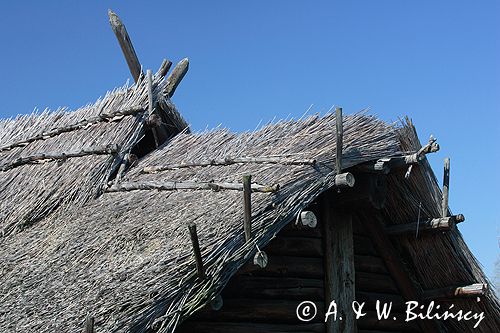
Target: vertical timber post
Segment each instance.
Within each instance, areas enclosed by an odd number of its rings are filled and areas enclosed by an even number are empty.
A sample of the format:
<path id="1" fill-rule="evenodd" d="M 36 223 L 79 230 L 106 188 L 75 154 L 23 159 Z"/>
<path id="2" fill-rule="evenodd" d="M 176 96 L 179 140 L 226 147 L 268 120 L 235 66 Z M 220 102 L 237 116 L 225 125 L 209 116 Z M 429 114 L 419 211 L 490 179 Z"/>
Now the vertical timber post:
<path id="1" fill-rule="evenodd" d="M 336 174 L 340 174 L 342 170 L 342 158 L 343 136 L 343 123 L 342 108 L 338 107 L 336 107 L 336 141 L 337 139 L 336 146 Z"/>
<path id="2" fill-rule="evenodd" d="M 153 82 L 151 69 L 150 71 L 148 68 L 146 76 L 147 78 L 148 99 L 148 115 L 151 119 L 153 115 L 153 86 L 152 88 Z M 159 144 L 158 134 L 155 128 L 153 126 L 152 131 L 156 148 L 160 145 Z"/>
<path id="3" fill-rule="evenodd" d="M 244 223 L 245 241 L 248 242 L 250 241 L 252 236 L 251 229 L 251 175 L 244 175 L 243 178 L 243 190 L 244 212 Z"/>
<path id="4" fill-rule="evenodd" d="M 94 326 L 94 318 L 89 316 L 86 318 L 85 327 L 84 333 L 95 333 Z"/>
<path id="5" fill-rule="evenodd" d="M 325 300 L 325 315 L 335 310 L 330 306 L 334 300 L 337 307 L 337 316 L 335 321 L 333 314 L 329 315 L 325 324 L 327 333 L 344 333 L 356 332 L 356 323 L 354 314 L 351 308 L 351 304 L 355 299 L 355 279 L 354 256 L 352 214 L 340 208 L 333 207 L 331 195 L 329 192 L 325 192 L 321 199 L 321 214 L 324 227 Z"/>
<path id="6" fill-rule="evenodd" d="M 448 207 L 449 189 L 450 167 L 450 158 L 445 158 L 444 163 L 443 185 L 443 189 L 442 210 L 442 217 L 447 217 L 448 215 Z"/>
<path id="7" fill-rule="evenodd" d="M 192 242 L 193 250 L 195 258 L 198 277 L 201 279 L 205 279 L 205 273 L 202 260 L 201 252 L 199 244 L 199 242 L 197 234 L 196 224 L 192 223 L 187 226 L 189 227 L 188 228 L 190 233 L 190 237 Z"/>

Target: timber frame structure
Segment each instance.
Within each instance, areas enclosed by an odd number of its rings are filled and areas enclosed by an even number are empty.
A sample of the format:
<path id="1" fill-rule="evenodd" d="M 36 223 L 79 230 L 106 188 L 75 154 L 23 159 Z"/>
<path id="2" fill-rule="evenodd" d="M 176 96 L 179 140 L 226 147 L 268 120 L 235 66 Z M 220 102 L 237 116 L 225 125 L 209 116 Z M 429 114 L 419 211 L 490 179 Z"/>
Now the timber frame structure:
<path id="1" fill-rule="evenodd" d="M 340 108 L 333 114 L 267 124 L 255 132 L 238 134 L 222 129 L 193 134 L 171 100 L 190 63 L 185 57 L 169 73 L 172 63 L 165 58 L 156 74 L 143 70 L 123 22 L 110 9 L 109 20 L 136 84 L 112 91 L 92 105 L 70 112 L 64 109 L 0 121 L 0 332 L 239 332 L 495 332 L 500 326 L 499 302 L 480 267 L 463 240 L 457 225 L 466 219 L 449 208 L 450 160 L 445 159 L 443 184 L 440 188 L 426 157 L 440 148 L 432 136 L 423 147 L 409 118 L 398 124 L 388 124 L 364 112 L 344 117 Z M 485 314 L 477 329 L 474 320 L 404 320 L 405 301 L 412 301 Z M 318 316 L 306 322 L 297 319 L 297 306 L 304 301 L 315 302 Z M 376 301 L 393 303 L 391 318 L 379 321 L 375 312 Z M 357 319 L 349 308 L 352 301 L 365 302 L 366 316 Z M 324 319 L 331 301 L 335 300 L 342 320 Z"/>

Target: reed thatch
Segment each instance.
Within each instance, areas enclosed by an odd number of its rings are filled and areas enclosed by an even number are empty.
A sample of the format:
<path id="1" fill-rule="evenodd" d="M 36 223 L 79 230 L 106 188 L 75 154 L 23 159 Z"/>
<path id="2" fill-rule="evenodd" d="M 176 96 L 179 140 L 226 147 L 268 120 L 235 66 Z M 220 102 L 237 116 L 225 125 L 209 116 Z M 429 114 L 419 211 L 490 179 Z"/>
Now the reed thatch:
<path id="1" fill-rule="evenodd" d="M 140 83 L 131 88 L 125 87 L 115 90 L 93 104 L 71 112 L 65 109 L 49 112 L 20 116 L 16 118 L 0 121 L 0 201 L 0 239 L 17 230 L 21 230 L 37 222 L 59 207 L 63 208 L 69 205 L 81 205 L 101 192 L 109 177 L 116 169 L 122 158 L 143 136 L 148 97 L 146 83 Z M 166 118 L 172 119 L 171 126 L 176 127 L 178 132 L 187 126 L 170 102 Z M 155 80 L 155 89 L 160 92 L 166 82 L 159 80 Z"/>
<path id="2" fill-rule="evenodd" d="M 143 158 L 124 175 L 120 185 L 150 182 L 240 183 L 244 175 L 251 174 L 254 182 L 261 185 L 280 185 L 278 192 L 252 194 L 252 221 L 253 242 L 244 243 L 242 192 L 235 190 L 212 191 L 203 189 L 155 190 L 146 187 L 142 190 L 105 192 L 94 200 L 81 200 L 85 205 L 67 205 L 20 232 L 11 234 L 0 243 L 0 330 L 30 332 L 74 332 L 82 329 L 87 315 L 95 316 L 97 332 L 146 332 L 152 329 L 161 332 L 173 332 L 178 323 L 187 318 L 216 296 L 234 273 L 302 210 L 323 192 L 335 185 L 335 116 L 327 115 L 270 124 L 255 132 L 238 134 L 222 129 L 194 134 L 182 133 Z M 413 244 L 411 239 L 400 239 L 401 250 L 410 253 L 408 265 L 423 288 L 431 288 L 453 282 L 485 281 L 484 277 L 457 230 L 443 237 Z M 343 169 L 384 157 L 415 153 L 420 147 L 412 127 L 387 124 L 371 116 L 362 113 L 344 118 L 344 143 Z M 385 212 L 392 223 L 414 220 L 416 211 L 407 204 L 419 199 L 426 214 L 439 216 L 440 192 L 431 170 L 424 160 L 422 166 L 414 169 L 407 182 L 402 175 L 391 175 L 391 197 Z M 82 181 L 87 175 L 79 169 L 66 170 L 63 184 L 78 192 L 96 194 L 109 173 L 109 165 L 98 173 L 94 164 L 87 163 L 97 174 Z M 196 223 L 206 275 L 204 280 L 198 279 L 188 228 L 191 223 Z M 480 303 L 489 311 L 489 328 L 498 323 L 493 315 L 498 315 L 498 301 L 491 294 Z M 32 196 L 16 196 L 17 202 L 8 202 L 7 207 L 32 207 Z M 30 179 L 22 168 L 46 168 L 44 164 L 22 166 L 6 172 L 19 172 L 20 178 Z M 434 268 L 424 256 L 442 255 L 441 268 Z M 316 163 L 268 163 L 269 158 L 289 160 L 312 161 Z M 210 163 L 249 157 L 259 160 L 239 163 Z M 74 182 L 86 184 L 97 178 L 89 190 Z M 449 270 L 461 272 L 449 277 Z M 420 244 L 427 244 L 426 255 Z"/>

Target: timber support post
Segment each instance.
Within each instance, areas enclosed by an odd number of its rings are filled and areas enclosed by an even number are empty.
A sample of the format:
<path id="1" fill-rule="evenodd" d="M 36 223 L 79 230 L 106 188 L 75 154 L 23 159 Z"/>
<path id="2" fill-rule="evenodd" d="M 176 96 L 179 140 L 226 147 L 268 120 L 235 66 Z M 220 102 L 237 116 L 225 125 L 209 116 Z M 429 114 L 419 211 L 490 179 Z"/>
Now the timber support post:
<path id="1" fill-rule="evenodd" d="M 251 224 L 251 191 L 252 193 L 251 184 L 251 175 L 243 176 L 243 191 L 244 213 L 244 225 L 245 241 L 248 242 L 252 239 Z"/>
<path id="2" fill-rule="evenodd" d="M 338 107 L 336 107 L 336 160 L 336 174 L 340 174 L 342 170 L 342 160 L 343 140 L 343 123 L 342 108 Z"/>
<path id="3" fill-rule="evenodd" d="M 203 265 L 200 247 L 199 245 L 199 241 L 196 228 L 196 224 L 192 223 L 188 225 L 189 230 L 195 258 L 198 277 L 201 279 L 205 279 L 205 271 Z"/>
<path id="4" fill-rule="evenodd" d="M 355 278 L 354 257 L 353 234 L 352 215 L 347 211 L 334 207 L 331 201 L 331 193 L 325 192 L 321 200 L 321 217 L 324 227 L 324 242 L 325 292 L 326 333 L 341 332 L 356 332 L 356 322 L 351 306 L 352 303 L 355 299 Z M 334 300 L 336 302 L 337 310 L 337 319 L 336 321 L 331 313 L 334 309 L 332 306 Z M 343 320 L 339 320 L 341 316 Z"/>
<path id="5" fill-rule="evenodd" d="M 139 61 L 133 46 L 131 40 L 125 27 L 120 18 L 110 8 L 108 11 L 109 21 L 112 29 L 118 41 L 123 53 L 133 78 L 136 83 L 138 82 L 141 76 L 143 76 L 142 69 Z"/>

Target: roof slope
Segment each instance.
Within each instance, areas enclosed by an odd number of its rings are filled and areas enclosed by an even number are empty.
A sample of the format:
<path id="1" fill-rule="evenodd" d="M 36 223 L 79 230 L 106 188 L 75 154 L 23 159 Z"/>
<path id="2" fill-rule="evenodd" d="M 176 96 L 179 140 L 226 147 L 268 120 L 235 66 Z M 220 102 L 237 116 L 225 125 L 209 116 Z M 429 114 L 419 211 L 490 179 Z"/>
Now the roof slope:
<path id="1" fill-rule="evenodd" d="M 163 331 L 171 331 L 180 319 L 192 313 L 217 293 L 230 277 L 256 250 L 255 244 L 245 245 L 242 230 L 241 192 L 229 190 L 213 191 L 199 190 L 161 191 L 147 190 L 104 194 L 81 209 L 77 208 L 61 211 L 19 235 L 13 235 L 0 245 L 2 254 L 0 284 L 3 294 L 8 294 L 1 304 L 4 314 L 0 316 L 0 327 L 17 327 L 29 331 L 76 330 L 81 327 L 87 312 L 96 317 L 97 327 L 104 331 L 124 331 L 130 324 L 137 332 L 143 332 L 155 322 L 164 327 Z M 148 155 L 126 176 L 124 182 L 152 180 L 240 182 L 243 174 L 252 174 L 254 182 L 265 184 L 279 184 L 282 188 L 276 193 L 254 193 L 252 197 L 254 230 L 257 244 L 262 247 L 272 236 L 320 193 L 334 184 L 335 116 L 329 115 L 323 118 L 313 117 L 299 121 L 289 121 L 269 125 L 253 133 L 236 134 L 221 130 L 198 134 L 180 134 L 168 144 Z M 344 161 L 346 166 L 398 153 L 398 146 L 395 128 L 372 117 L 361 114 L 345 118 L 344 144 L 346 155 Z M 174 164 L 230 157 L 257 157 L 270 155 L 317 160 L 316 166 L 248 163 L 220 166 L 185 168 L 152 174 L 141 174 L 142 167 L 163 164 Z M 187 225 L 190 221 L 197 224 L 204 261 L 207 268 L 208 283 L 201 283 L 196 277 Z M 28 310 L 30 317 L 24 317 Z"/>
<path id="2" fill-rule="evenodd" d="M 124 155 L 136 144 L 143 134 L 148 98 L 146 83 L 140 83 L 130 88 L 126 87 L 113 91 L 95 103 L 72 112 L 62 109 L 52 112 L 44 112 L 0 121 L 0 239 L 17 230 L 21 230 L 35 223 L 59 207 L 69 204 L 81 205 L 93 197 L 97 196 L 110 175 L 114 171 Z M 156 79 L 155 86 L 159 92 L 165 83 Z M 181 119 L 173 106 L 168 112 L 176 118 Z"/>
<path id="3" fill-rule="evenodd" d="M 215 297 L 231 276 L 279 231 L 322 192 L 334 185 L 336 140 L 334 115 L 269 124 L 254 133 L 235 134 L 223 129 L 197 134 L 179 134 L 169 142 L 146 156 L 127 173 L 122 182 L 124 191 L 131 184 L 160 184 L 167 181 L 192 184 L 219 183 L 240 183 L 243 175 L 251 174 L 254 182 L 265 185 L 280 184 L 280 190 L 274 193 L 252 193 L 254 243 L 244 243 L 241 192 L 230 190 L 215 191 L 202 189 L 174 190 L 153 190 L 149 189 L 106 193 L 80 207 L 76 206 L 60 210 L 20 233 L 10 235 L 0 245 L 0 328 L 7 331 L 42 332 L 80 330 L 88 313 L 95 317 L 97 330 L 121 332 L 127 331 L 144 332 L 153 327 L 162 332 L 172 332 L 178 323 Z M 464 283 L 485 281 L 482 273 L 457 230 L 434 241 L 431 237 L 417 244 L 412 252 L 411 239 L 400 241 L 401 251 L 409 254 L 408 265 L 421 285 L 432 288 L 454 282 Z M 400 127 L 384 123 L 372 116 L 358 114 L 344 118 L 344 166 L 348 167 L 380 158 L 415 151 L 420 147 L 412 125 Z M 440 192 L 429 166 L 424 162 L 421 168 L 415 168 L 405 185 L 400 185 L 402 175 L 394 175 L 389 185 L 398 193 L 390 198 L 386 212 L 390 223 L 414 221 L 417 212 L 407 204 L 420 199 L 427 214 L 439 213 Z M 187 225 L 196 222 L 207 278 L 204 282 L 197 279 Z M 219 165 L 179 167 L 188 164 L 211 164 L 240 157 L 261 157 L 280 156 L 282 163 L 242 163 Z M 498 300 L 491 294 L 479 306 L 487 307 L 488 315 L 484 333 L 497 324 Z M 456 257 L 438 267 L 424 257 L 436 254 Z M 156 173 L 145 173 L 145 168 L 154 166 L 176 166 Z M 316 159 L 315 165 L 296 162 Z M 459 272 L 450 277 L 449 271 Z"/>

